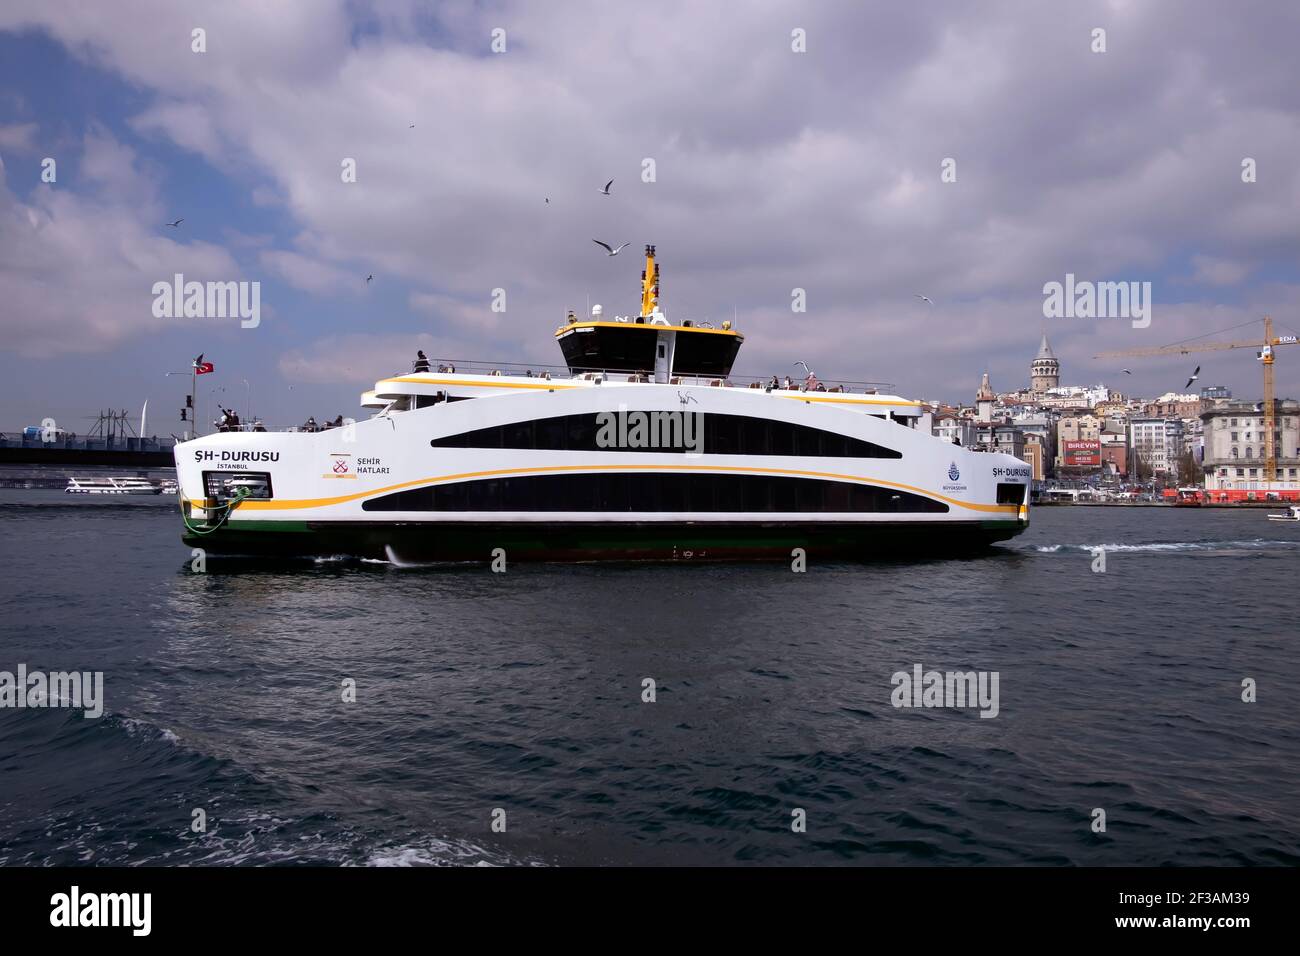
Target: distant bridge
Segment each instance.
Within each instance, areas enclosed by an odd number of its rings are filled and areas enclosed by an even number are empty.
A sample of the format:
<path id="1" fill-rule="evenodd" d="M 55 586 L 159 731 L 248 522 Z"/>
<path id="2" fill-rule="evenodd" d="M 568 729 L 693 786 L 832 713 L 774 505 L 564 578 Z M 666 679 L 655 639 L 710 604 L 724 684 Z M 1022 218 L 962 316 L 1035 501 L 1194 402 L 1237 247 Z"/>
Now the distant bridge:
<path id="1" fill-rule="evenodd" d="M 174 466 L 173 450 L 176 440 L 169 438 L 109 437 L 105 438 L 58 436 L 49 441 L 43 441 L 41 435 L 31 435 L 20 432 L 0 433 L 0 465 L 43 465 L 89 467 L 169 468 Z"/>

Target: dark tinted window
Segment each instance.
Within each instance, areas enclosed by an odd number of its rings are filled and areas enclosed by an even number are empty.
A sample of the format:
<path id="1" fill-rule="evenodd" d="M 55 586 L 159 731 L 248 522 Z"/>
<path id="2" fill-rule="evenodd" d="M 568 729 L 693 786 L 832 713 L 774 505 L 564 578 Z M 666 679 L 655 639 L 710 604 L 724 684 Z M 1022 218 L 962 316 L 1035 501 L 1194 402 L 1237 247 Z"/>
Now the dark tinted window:
<path id="1" fill-rule="evenodd" d="M 1018 505 L 1023 503 L 1024 497 L 1024 485 L 1015 483 L 999 483 L 997 486 L 996 499 L 997 503 L 1005 505 L 1010 504 Z"/>
<path id="2" fill-rule="evenodd" d="M 655 418 L 643 434 L 661 437 L 643 448 L 635 446 L 602 448 L 597 440 L 605 420 L 595 414 L 572 415 L 490 427 L 431 440 L 432 447 L 459 447 L 586 451 L 699 451 L 707 454 L 760 456 L 765 455 L 849 458 L 902 458 L 899 452 L 870 442 L 819 429 L 755 417 L 687 412 L 671 414 L 678 417 L 669 419 Z M 636 434 L 632 424 L 624 424 L 628 438 Z M 682 437 L 689 432 L 692 439 L 689 449 Z M 687 422 L 683 415 L 693 415 L 692 423 Z M 672 446 L 663 444 L 671 437 Z M 702 436 L 698 431 L 702 420 Z"/>
<path id="3" fill-rule="evenodd" d="M 948 505 L 910 492 L 861 484 L 779 476 L 597 472 L 593 473 L 510 477 L 444 484 L 397 492 L 363 502 L 363 511 L 459 511 L 686 512 L 746 512 L 855 513 L 860 512 L 947 513 Z"/>

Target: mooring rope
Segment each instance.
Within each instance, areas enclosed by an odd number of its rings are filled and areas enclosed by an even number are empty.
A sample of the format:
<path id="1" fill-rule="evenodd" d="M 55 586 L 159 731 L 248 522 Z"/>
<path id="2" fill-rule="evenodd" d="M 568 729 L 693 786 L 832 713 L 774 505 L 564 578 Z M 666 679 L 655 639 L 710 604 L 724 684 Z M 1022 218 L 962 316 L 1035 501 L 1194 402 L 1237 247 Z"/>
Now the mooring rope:
<path id="1" fill-rule="evenodd" d="M 229 518 L 231 513 L 250 493 L 249 489 L 245 487 L 236 488 L 235 495 L 224 505 L 219 505 L 213 509 L 204 509 L 210 511 L 219 510 L 221 514 L 216 524 L 208 528 L 200 528 L 192 525 L 184 507 L 184 491 L 178 488 L 178 495 L 182 517 L 186 527 L 192 534 L 201 535 L 211 534 L 220 529 Z"/>

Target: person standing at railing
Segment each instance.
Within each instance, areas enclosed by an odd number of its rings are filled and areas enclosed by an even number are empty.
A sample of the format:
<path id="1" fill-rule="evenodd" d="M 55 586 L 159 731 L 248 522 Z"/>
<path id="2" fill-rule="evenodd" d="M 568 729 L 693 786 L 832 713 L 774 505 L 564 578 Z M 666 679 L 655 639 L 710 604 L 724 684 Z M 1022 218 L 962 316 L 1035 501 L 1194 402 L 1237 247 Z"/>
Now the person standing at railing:
<path id="1" fill-rule="evenodd" d="M 430 372 L 430 363 L 422 350 L 417 350 L 417 358 L 412 369 L 416 372 Z"/>

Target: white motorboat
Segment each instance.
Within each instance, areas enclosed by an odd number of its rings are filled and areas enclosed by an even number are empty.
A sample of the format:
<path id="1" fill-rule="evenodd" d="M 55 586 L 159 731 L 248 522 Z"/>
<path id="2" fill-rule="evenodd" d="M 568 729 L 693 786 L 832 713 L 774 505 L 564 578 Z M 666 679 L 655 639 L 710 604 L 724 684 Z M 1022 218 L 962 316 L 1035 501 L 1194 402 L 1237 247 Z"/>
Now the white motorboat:
<path id="1" fill-rule="evenodd" d="M 108 476 L 82 477 L 73 477 L 68 478 L 68 483 L 64 490 L 68 494 L 107 495 L 159 495 L 162 490 L 160 486 L 154 484 L 146 478 L 137 476 L 119 477 Z"/>

